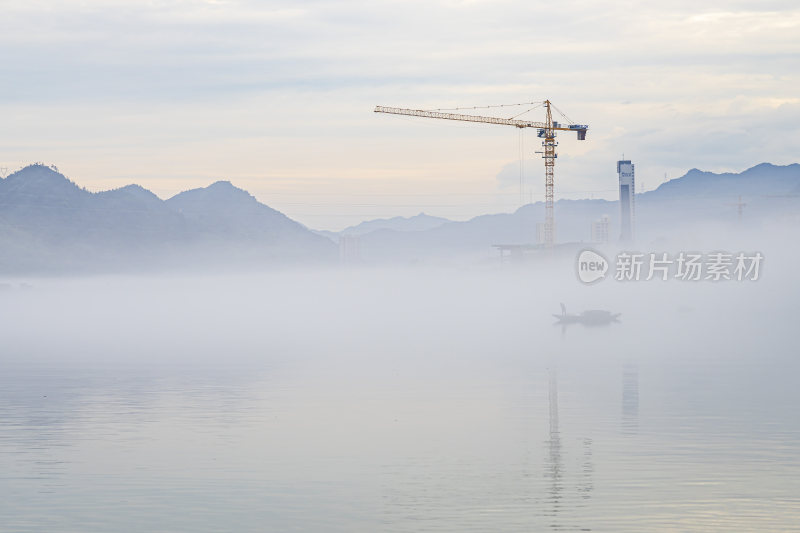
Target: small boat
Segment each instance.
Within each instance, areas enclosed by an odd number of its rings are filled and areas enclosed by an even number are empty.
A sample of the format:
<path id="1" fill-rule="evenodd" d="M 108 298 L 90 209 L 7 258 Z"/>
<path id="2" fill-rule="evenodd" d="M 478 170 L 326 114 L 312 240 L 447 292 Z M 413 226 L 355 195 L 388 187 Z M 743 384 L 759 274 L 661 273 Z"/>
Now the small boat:
<path id="1" fill-rule="evenodd" d="M 558 315 L 556 314 L 552 315 L 562 324 L 578 323 L 589 326 L 607 325 L 613 322 L 619 322 L 618 318 L 622 313 L 614 313 L 604 310 L 586 310 L 579 314 L 568 314 L 565 305 L 561 302 L 562 314 Z"/>

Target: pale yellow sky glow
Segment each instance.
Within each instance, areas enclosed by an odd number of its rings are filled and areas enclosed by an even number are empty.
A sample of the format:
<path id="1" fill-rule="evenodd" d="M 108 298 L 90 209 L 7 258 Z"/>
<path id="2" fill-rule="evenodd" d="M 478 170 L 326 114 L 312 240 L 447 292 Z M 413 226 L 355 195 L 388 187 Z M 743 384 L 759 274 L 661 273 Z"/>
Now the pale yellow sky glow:
<path id="1" fill-rule="evenodd" d="M 314 229 L 338 229 L 366 218 L 426 213 L 460 219 L 491 212 L 511 211 L 519 206 L 519 134 L 515 128 L 385 116 L 372 113 L 374 105 L 433 108 L 536 101 L 549 98 L 574 120 L 591 125 L 585 144 L 562 135 L 556 173 L 556 198 L 612 197 L 616 182 L 614 163 L 623 153 L 637 164 L 637 182 L 647 190 L 694 167 L 715 171 L 740 170 L 765 161 L 780 164 L 797 163 L 800 143 L 800 9 L 794 1 L 678 1 L 663 5 L 581 1 L 553 3 L 524 1 L 330 2 L 246 1 L 48 1 L 4 2 L 4 75 L 0 83 L 0 167 L 14 169 L 37 160 L 55 165 L 82 186 L 95 190 L 137 183 L 164 197 L 225 178 Z M 525 133 L 525 199 L 543 199 L 543 171 L 534 134 Z"/>

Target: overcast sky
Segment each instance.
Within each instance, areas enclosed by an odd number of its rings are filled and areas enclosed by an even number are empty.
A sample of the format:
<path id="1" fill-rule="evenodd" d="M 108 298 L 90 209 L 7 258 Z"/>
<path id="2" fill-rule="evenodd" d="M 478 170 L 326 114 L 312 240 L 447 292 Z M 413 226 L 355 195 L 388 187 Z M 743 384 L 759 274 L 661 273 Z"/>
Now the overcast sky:
<path id="1" fill-rule="evenodd" d="M 637 184 L 648 190 L 695 167 L 715 171 L 739 171 L 764 161 L 786 164 L 800 161 L 800 5 L 795 1 L 707 1 L 632 2 L 497 0 L 402 1 L 90 0 L 2 0 L 0 103 L 0 166 L 13 170 L 36 160 L 55 165 L 79 184 L 95 191 L 137 182 L 163 197 L 224 178 L 254 194 L 258 199 L 317 229 L 337 229 L 366 218 L 427 213 L 459 219 L 490 212 L 511 211 L 519 206 L 519 132 L 510 127 L 389 116 L 372 113 L 375 104 L 426 109 L 550 100 L 575 121 L 591 125 L 585 143 L 562 134 L 555 174 L 556 198 L 613 197 L 616 184 L 615 161 L 623 155 L 636 163 Z M 525 198 L 543 199 L 543 167 L 535 134 L 524 134 Z"/>

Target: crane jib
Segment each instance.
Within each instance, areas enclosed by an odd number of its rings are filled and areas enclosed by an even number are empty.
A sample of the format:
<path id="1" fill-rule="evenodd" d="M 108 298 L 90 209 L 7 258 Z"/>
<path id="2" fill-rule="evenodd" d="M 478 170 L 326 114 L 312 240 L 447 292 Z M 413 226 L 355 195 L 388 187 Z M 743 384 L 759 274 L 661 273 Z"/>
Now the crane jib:
<path id="1" fill-rule="evenodd" d="M 588 126 L 584 125 L 575 124 L 564 126 L 557 123 L 550 125 L 543 122 L 539 122 L 472 115 L 400 108 L 380 106 L 376 106 L 374 112 L 418 117 L 494 124 L 514 126 L 520 128 L 536 128 L 542 130 L 576 131 L 579 140 L 584 140 Z"/>

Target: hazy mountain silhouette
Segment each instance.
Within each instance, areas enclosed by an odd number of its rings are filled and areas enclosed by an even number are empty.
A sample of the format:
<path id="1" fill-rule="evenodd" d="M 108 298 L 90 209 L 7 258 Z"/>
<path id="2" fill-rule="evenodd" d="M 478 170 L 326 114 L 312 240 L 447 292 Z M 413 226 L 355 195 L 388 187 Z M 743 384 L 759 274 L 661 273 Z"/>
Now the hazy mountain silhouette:
<path id="1" fill-rule="evenodd" d="M 252 195 L 226 181 L 180 193 L 165 201 L 137 184 L 95 194 L 81 188 L 54 169 L 37 163 L 0 180 L 0 272 L 126 271 L 167 267 L 204 269 L 237 266 L 256 268 L 296 261 L 332 261 L 336 256 L 336 246 L 330 239 L 311 231 L 281 213 L 257 201 Z M 796 220 L 800 211 L 800 164 L 778 166 L 764 163 L 739 173 L 716 174 L 695 169 L 636 198 L 636 229 L 639 242 L 661 239 L 680 233 L 691 234 L 709 223 L 737 231 L 746 229 L 738 219 L 738 196 L 747 204 L 742 216 L 751 231 L 769 220 Z M 341 232 L 360 235 L 362 258 L 368 262 L 399 262 L 436 261 L 442 258 L 492 257 L 491 245 L 535 243 L 536 226 L 545 216 L 542 202 L 523 206 L 513 213 L 482 215 L 461 223 L 424 215 L 366 221 Z M 619 205 L 615 200 L 559 200 L 555 206 L 557 242 L 589 242 L 591 222 L 608 215 L 612 242 L 619 234 Z"/>
<path id="2" fill-rule="evenodd" d="M 257 241 L 264 244 L 317 244 L 324 241 L 303 226 L 280 212 L 260 203 L 246 191 L 238 188 L 227 181 L 219 181 L 207 187 L 182 192 L 167 200 L 165 204 L 175 212 L 180 213 L 192 227 L 203 232 L 206 237 L 211 236 L 226 240 L 234 236 L 241 239 Z"/>
<path id="3" fill-rule="evenodd" d="M 226 182 L 218 182 L 206 188 L 187 191 L 165 201 L 138 185 L 129 185 L 115 190 L 93 193 L 79 187 L 53 168 L 36 163 L 0 180 L 0 269 L 6 272 L 122 271 L 146 268 L 176 267 L 211 268 L 242 263 L 249 267 L 299 260 L 329 260 L 335 258 L 336 246 L 282 214 L 260 203 L 248 193 Z"/>
<path id="4" fill-rule="evenodd" d="M 794 164 L 783 166 L 779 166 L 768 163 L 762 163 L 739 173 L 715 173 L 692 169 L 680 178 L 671 180 L 662 184 L 655 190 L 645 193 L 642 197 L 655 198 L 661 200 L 688 196 L 696 198 L 715 197 L 758 196 L 768 194 L 785 194 L 789 192 L 800 184 L 800 164 Z"/>
<path id="5" fill-rule="evenodd" d="M 367 220 L 339 231 L 314 230 L 315 233 L 322 235 L 330 239 L 334 242 L 338 242 L 340 236 L 345 235 L 350 235 L 361 236 L 376 231 L 384 230 L 399 231 L 424 231 L 438 227 L 451 221 L 445 218 L 428 215 L 422 212 L 417 215 L 409 217 L 398 216 L 389 218 Z"/>
<path id="6" fill-rule="evenodd" d="M 353 235 L 361 235 L 378 230 L 409 231 L 423 231 L 432 229 L 452 221 L 445 218 L 432 216 L 420 212 L 419 214 L 411 217 L 404 217 L 400 216 L 384 219 L 376 219 L 362 222 L 356 225 L 348 227 L 340 232 L 340 234 Z"/>
<path id="7" fill-rule="evenodd" d="M 690 235 L 700 228 L 716 225 L 717 229 L 733 231 L 757 230 L 764 222 L 800 212 L 800 198 L 793 196 L 800 188 L 800 164 L 779 166 L 763 163 L 739 173 L 716 174 L 693 169 L 681 177 L 663 184 L 655 190 L 636 195 L 636 229 L 639 242 L 647 242 L 679 235 Z M 538 202 L 522 206 L 515 213 L 478 216 L 467 221 L 447 223 L 428 230 L 410 233 L 387 230 L 374 231 L 361 236 L 361 251 L 366 261 L 401 261 L 406 262 L 435 261 L 456 256 L 490 257 L 492 244 L 530 244 L 536 242 L 536 225 L 544 220 L 544 203 Z M 581 200 L 558 200 L 555 205 L 556 233 L 558 242 L 591 242 L 591 223 L 607 215 L 610 223 L 609 239 L 613 242 L 619 238 L 619 201 L 585 199 Z M 743 228 L 738 219 L 737 203 L 740 195 L 747 205 L 743 217 L 747 224 Z"/>

